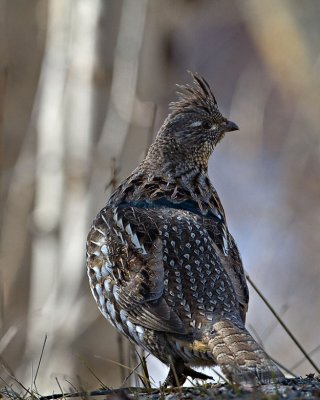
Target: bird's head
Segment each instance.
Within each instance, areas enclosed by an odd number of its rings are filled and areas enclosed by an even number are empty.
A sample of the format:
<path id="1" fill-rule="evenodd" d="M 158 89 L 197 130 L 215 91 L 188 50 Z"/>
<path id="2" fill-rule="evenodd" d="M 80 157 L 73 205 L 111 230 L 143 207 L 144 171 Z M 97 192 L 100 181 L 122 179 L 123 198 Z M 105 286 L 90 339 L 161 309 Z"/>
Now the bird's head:
<path id="1" fill-rule="evenodd" d="M 207 169 L 208 160 L 215 146 L 223 137 L 226 132 L 234 131 L 239 129 L 237 125 L 223 117 L 218 108 L 216 100 L 208 84 L 205 79 L 196 74 L 190 73 L 193 79 L 193 85 L 178 85 L 179 91 L 179 99 L 169 104 L 171 112 L 166 119 L 157 135 L 155 143 L 149 150 L 149 157 L 155 157 L 169 167 L 170 162 L 178 164 L 184 163 L 195 166 L 202 169 Z"/>

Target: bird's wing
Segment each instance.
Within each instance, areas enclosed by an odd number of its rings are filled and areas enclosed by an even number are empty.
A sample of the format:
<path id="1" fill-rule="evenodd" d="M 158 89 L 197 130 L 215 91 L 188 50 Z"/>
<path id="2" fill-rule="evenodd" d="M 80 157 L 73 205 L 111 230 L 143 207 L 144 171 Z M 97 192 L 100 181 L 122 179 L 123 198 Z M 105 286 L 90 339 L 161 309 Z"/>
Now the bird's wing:
<path id="1" fill-rule="evenodd" d="M 204 224 L 209 234 L 216 246 L 216 251 L 220 256 L 220 261 L 231 280 L 240 306 L 242 319 L 245 323 L 246 313 L 248 308 L 249 296 L 249 292 L 240 255 L 234 240 L 228 229 L 223 221 L 213 221 L 206 218 Z"/>
<path id="2" fill-rule="evenodd" d="M 112 278 L 114 282 L 113 289 L 114 298 L 119 309 L 126 312 L 129 320 L 134 323 L 154 330 L 182 334 L 186 333 L 181 320 L 174 310 L 168 305 L 163 296 L 164 286 L 164 274 L 162 242 L 159 236 L 158 230 L 152 218 L 148 218 L 148 214 L 143 210 L 132 207 L 104 209 L 96 221 L 93 228 L 105 234 L 105 239 L 101 244 L 101 256 L 106 258 L 109 262 L 110 274 L 106 279 Z M 98 243 L 97 239 L 93 239 L 93 243 Z"/>
<path id="3" fill-rule="evenodd" d="M 248 309 L 249 297 L 249 292 L 242 262 L 238 249 L 233 238 L 229 232 L 229 238 L 230 248 L 228 258 L 224 264 L 226 264 L 225 268 L 231 279 L 233 283 L 237 296 L 239 302 L 242 310 L 242 318 L 245 323 L 246 313 Z"/>

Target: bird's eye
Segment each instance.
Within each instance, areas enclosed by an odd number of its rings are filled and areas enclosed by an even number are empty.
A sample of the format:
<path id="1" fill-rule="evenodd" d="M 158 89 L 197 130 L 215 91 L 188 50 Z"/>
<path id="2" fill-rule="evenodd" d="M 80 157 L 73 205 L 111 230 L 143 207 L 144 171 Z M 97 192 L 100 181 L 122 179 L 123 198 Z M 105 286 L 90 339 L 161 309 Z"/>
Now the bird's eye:
<path id="1" fill-rule="evenodd" d="M 206 120 L 202 122 L 201 126 L 202 128 L 207 130 L 211 128 L 212 126 L 212 125 L 208 120 L 207 122 Z"/>

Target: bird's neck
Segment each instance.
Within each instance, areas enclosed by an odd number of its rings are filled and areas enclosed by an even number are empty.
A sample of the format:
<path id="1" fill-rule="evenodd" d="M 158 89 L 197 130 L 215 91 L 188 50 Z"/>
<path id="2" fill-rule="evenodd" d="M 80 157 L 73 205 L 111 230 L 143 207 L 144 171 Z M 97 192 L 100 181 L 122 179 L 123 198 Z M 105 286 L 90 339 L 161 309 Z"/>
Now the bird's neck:
<path id="1" fill-rule="evenodd" d="M 169 169 L 165 172 L 147 167 L 142 163 L 118 188 L 111 197 L 108 203 L 111 206 L 116 206 L 122 203 L 129 203 L 145 201 L 150 203 L 164 199 L 177 205 L 187 202 L 193 202 L 203 215 L 209 212 L 224 219 L 224 212 L 218 196 L 215 190 L 211 184 L 206 171 L 201 168 L 183 168 Z"/>
<path id="2" fill-rule="evenodd" d="M 208 162 L 210 156 L 213 150 L 212 145 L 206 142 L 201 144 L 197 143 L 190 144 L 190 146 L 181 145 L 173 137 L 169 137 L 166 135 L 161 135 L 162 131 L 158 135 L 155 141 L 149 148 L 147 155 L 140 165 L 139 168 L 148 174 L 161 175 L 165 177 L 172 177 L 175 179 L 191 174 L 202 175 L 207 176 Z"/>

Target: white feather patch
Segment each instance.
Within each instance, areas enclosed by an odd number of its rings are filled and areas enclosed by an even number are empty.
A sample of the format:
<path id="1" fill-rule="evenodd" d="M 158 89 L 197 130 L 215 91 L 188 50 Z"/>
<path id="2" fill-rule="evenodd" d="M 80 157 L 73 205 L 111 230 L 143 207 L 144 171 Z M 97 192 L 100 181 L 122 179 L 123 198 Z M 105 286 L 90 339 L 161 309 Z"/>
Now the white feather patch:
<path id="1" fill-rule="evenodd" d="M 96 279 L 99 280 L 101 279 L 101 272 L 99 267 L 93 267 L 94 273 L 95 271 Z"/>
<path id="2" fill-rule="evenodd" d="M 106 256 L 109 254 L 108 247 L 105 245 L 104 244 L 101 248 L 101 252 Z"/>
<path id="3" fill-rule="evenodd" d="M 110 301 L 107 301 L 107 309 L 110 316 L 114 321 L 116 317 L 116 314 L 114 306 Z"/>
<path id="4" fill-rule="evenodd" d="M 193 122 L 191 125 L 190 123 L 190 127 L 197 127 L 201 126 L 202 122 L 203 121 L 197 121 Z"/>

